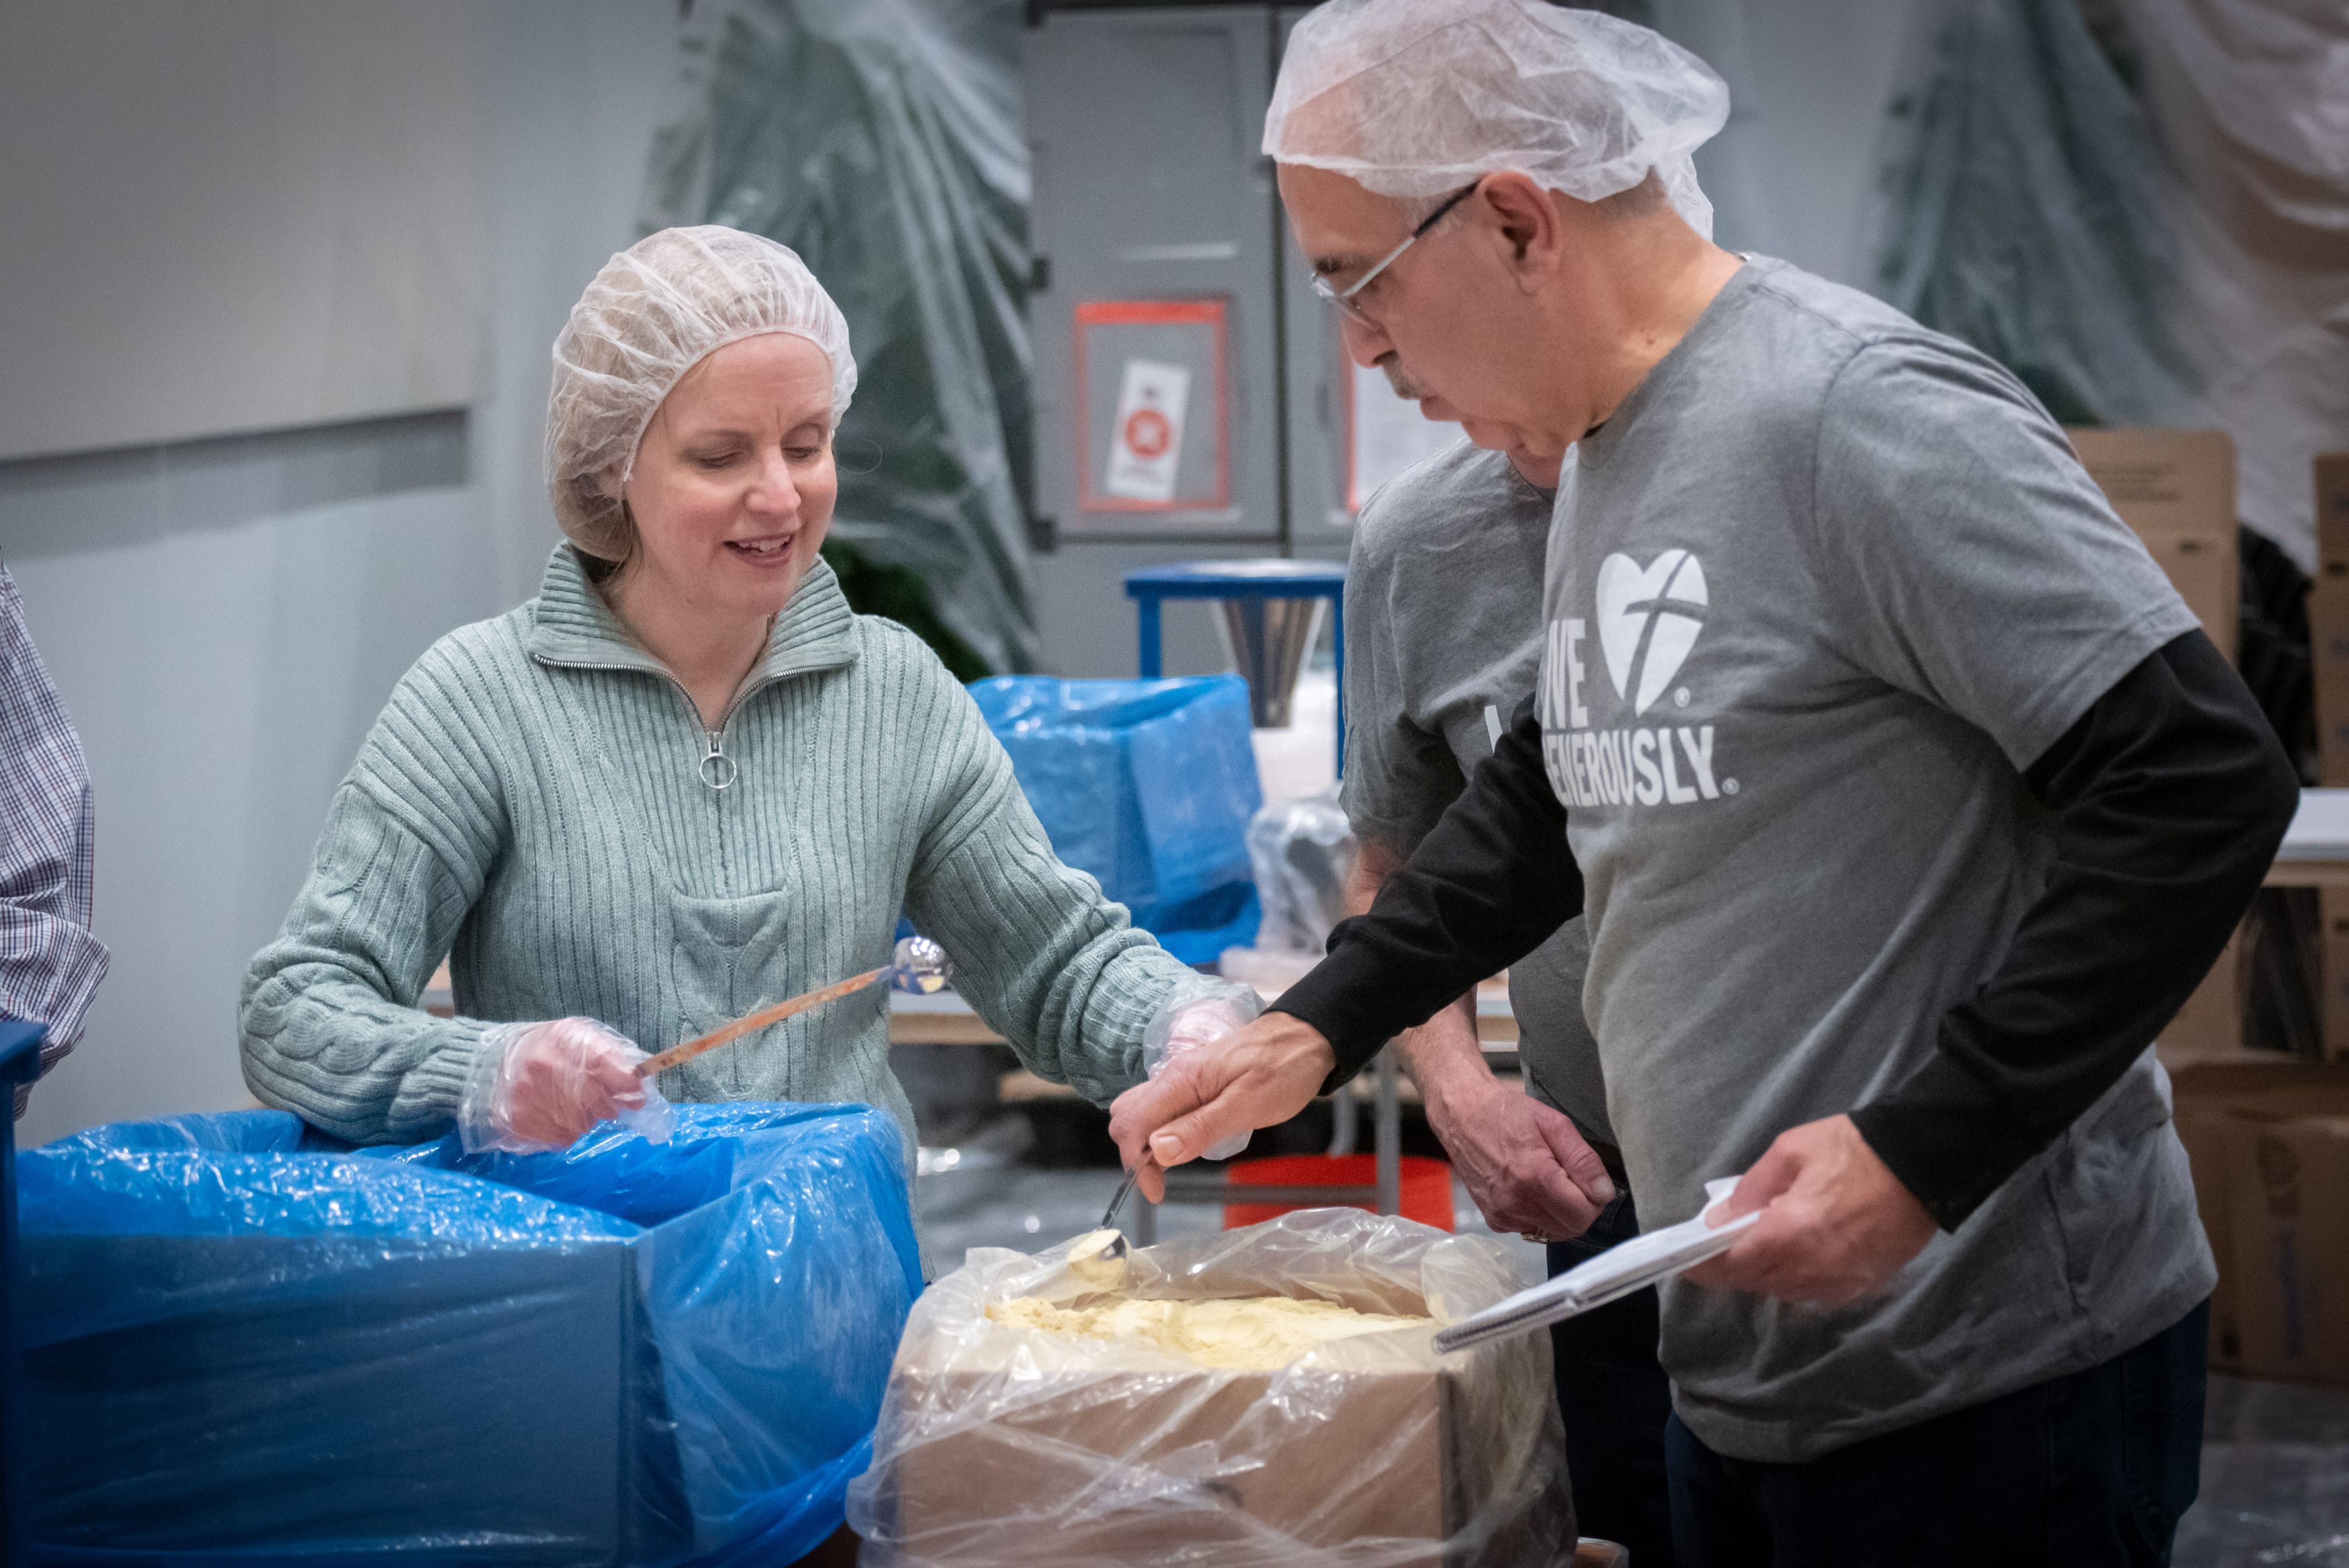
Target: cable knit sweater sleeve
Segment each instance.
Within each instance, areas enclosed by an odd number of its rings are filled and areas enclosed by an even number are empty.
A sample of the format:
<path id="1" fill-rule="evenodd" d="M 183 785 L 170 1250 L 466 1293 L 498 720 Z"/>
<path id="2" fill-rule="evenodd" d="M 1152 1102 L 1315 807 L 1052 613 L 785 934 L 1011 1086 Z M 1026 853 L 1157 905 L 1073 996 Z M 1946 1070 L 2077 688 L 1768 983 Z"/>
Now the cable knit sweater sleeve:
<path id="1" fill-rule="evenodd" d="M 1032 1071 L 1103 1103 L 1143 1078 L 1142 1038 L 1154 1012 L 1190 970 L 1131 923 L 1125 907 L 1104 899 L 1094 879 L 1061 862 L 1014 777 L 1010 761 L 969 696 L 924 649 L 917 732 L 936 737 L 926 823 L 907 891 L 906 908 L 917 928 L 944 945 L 956 965 L 955 987 Z"/>
<path id="2" fill-rule="evenodd" d="M 277 937 L 255 956 L 243 988 L 241 1047 L 245 1080 L 257 1098 L 354 1142 L 411 1141 L 440 1134 L 451 1121 L 485 1024 L 430 1016 L 415 1005 L 481 889 L 504 837 L 504 813 L 490 754 L 465 722 L 479 704 L 458 675 L 467 656 L 460 632 L 429 651 L 400 683 L 334 799 L 308 875 Z"/>

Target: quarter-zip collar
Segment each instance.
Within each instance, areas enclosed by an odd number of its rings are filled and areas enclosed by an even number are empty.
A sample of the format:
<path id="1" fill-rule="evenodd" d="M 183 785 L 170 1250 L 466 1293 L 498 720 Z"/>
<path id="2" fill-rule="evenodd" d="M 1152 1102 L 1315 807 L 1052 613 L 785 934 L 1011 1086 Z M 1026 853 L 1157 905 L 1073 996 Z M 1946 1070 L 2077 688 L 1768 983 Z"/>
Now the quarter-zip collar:
<path id="1" fill-rule="evenodd" d="M 567 542 L 555 547 L 542 580 L 527 645 L 531 657 L 557 667 L 640 670 L 675 682 L 674 674 L 635 639 L 590 582 L 574 547 Z M 735 707 L 762 686 L 791 676 L 848 667 L 857 657 L 854 618 L 832 569 L 820 557 L 812 566 L 771 627 L 767 652 L 736 696 Z"/>

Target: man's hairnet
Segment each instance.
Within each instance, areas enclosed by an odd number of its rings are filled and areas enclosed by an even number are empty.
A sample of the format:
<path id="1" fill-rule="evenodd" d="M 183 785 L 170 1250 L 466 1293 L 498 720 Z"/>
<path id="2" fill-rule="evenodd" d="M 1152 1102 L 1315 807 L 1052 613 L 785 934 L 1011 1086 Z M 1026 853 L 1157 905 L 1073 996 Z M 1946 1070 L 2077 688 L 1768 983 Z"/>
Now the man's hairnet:
<path id="1" fill-rule="evenodd" d="M 1559 7 L 1537 0 L 1330 0 L 1297 24 L 1288 46 L 1268 116 L 1262 150 L 1279 162 L 1314 166 L 1343 174 L 1376 193 L 1406 199 L 1444 195 L 1494 171 L 1515 170 L 1581 201 L 1596 201 L 1634 187 L 1654 169 L 1680 215 L 1709 239 L 1713 210 L 1698 186 L 1691 154 L 1723 127 L 1729 108 L 1726 85 L 1701 59 L 1647 28 L 1591 11 Z"/>
<path id="2" fill-rule="evenodd" d="M 830 359 L 833 428 L 848 407 L 857 379 L 845 322 L 837 306 L 794 252 L 765 237 L 715 224 L 661 230 L 612 257 L 589 284 L 554 343 L 545 451 L 546 478 L 558 523 L 580 550 L 605 559 L 621 559 L 629 546 L 621 501 L 605 486 L 607 474 L 625 483 L 645 431 L 662 400 L 694 365 L 730 343 L 770 333 L 792 333 L 812 341 Z"/>

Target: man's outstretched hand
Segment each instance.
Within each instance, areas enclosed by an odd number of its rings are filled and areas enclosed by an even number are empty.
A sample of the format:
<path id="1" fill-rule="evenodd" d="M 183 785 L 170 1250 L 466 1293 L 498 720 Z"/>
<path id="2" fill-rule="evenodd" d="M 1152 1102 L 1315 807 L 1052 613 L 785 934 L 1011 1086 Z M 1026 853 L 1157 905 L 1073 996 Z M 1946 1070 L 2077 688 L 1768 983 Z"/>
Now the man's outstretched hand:
<path id="1" fill-rule="evenodd" d="M 1164 1200 L 1164 1170 L 1189 1161 L 1227 1138 L 1287 1120 L 1311 1101 L 1336 1064 L 1330 1041 L 1309 1026 L 1288 1015 L 1270 1013 L 1218 1041 L 1191 1048 L 1170 1059 L 1159 1077 L 1124 1092 L 1112 1105 L 1111 1130 L 1127 1170 L 1135 1169 L 1148 1154 L 1155 1165 L 1143 1167 L 1138 1182 L 1150 1202 Z"/>
<path id="2" fill-rule="evenodd" d="M 1937 1228 L 1930 1214 L 1869 1147 L 1847 1115 L 1797 1126 L 1782 1134 L 1745 1174 L 1721 1210 L 1723 1222 L 1760 1209 L 1763 1216 L 1731 1249 L 1683 1276 L 1707 1288 L 1741 1290 L 1827 1306 L 1842 1305 L 1878 1293 L 1928 1243 Z"/>

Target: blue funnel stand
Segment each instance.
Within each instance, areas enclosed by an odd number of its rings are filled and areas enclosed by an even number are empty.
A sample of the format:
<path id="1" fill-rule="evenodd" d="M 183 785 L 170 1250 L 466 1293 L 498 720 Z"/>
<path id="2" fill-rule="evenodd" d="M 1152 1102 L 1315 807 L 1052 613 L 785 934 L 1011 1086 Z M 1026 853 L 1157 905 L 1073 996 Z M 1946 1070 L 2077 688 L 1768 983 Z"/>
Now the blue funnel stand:
<path id="1" fill-rule="evenodd" d="M 1144 679 L 1163 678 L 1162 603 L 1168 599 L 1218 601 L 1324 598 L 1330 601 L 1336 669 L 1337 696 L 1335 731 L 1338 772 L 1342 775 L 1345 745 L 1343 592 L 1347 568 L 1337 562 L 1261 558 L 1243 561 L 1188 562 L 1130 573 L 1124 579 L 1125 593 L 1138 603 L 1138 676 Z"/>

